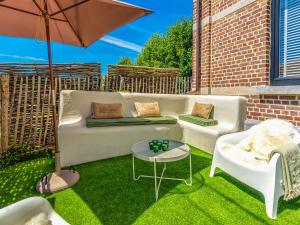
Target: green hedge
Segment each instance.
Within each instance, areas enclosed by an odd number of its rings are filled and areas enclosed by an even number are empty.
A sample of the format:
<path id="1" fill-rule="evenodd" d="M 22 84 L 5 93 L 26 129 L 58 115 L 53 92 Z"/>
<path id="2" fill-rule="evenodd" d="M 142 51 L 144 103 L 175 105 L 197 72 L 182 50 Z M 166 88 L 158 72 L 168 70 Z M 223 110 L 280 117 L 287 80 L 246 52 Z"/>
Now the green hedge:
<path id="1" fill-rule="evenodd" d="M 8 166 L 12 165 L 18 162 L 29 160 L 37 158 L 48 157 L 53 157 L 54 153 L 54 149 L 52 148 L 43 148 L 43 149 L 37 146 L 33 146 L 25 144 L 20 144 L 22 145 L 11 145 L 6 152 L 0 154 L 0 168 L 4 168 Z"/>

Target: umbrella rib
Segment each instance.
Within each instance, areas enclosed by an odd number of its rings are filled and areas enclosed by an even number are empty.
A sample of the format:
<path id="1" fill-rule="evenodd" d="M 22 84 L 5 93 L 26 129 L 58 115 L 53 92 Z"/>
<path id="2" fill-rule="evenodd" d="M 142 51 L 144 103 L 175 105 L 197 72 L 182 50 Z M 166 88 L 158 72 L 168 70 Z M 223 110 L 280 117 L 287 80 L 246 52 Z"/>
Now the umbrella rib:
<path id="1" fill-rule="evenodd" d="M 37 0 L 32 0 L 33 2 L 43 15 L 45 14 L 45 12 L 36 1 Z"/>
<path id="2" fill-rule="evenodd" d="M 71 29 L 82 46 L 83 48 L 84 46 L 84 44 L 79 34 L 77 33 L 72 25 L 65 14 L 62 10 L 60 4 L 56 1 L 58 0 L 54 0 L 60 10 L 64 17 L 66 21 L 69 25 Z M 52 19 L 51 16 L 50 18 Z"/>
<path id="3" fill-rule="evenodd" d="M 41 15 L 28 11 L 24 10 L 9 6 L 0 4 L 0 7 L 6 8 L 20 12 L 31 15 L 36 16 L 41 16 Z M 68 22 L 68 21 L 56 18 L 53 18 L 53 20 L 55 20 L 63 22 Z"/>
<path id="4" fill-rule="evenodd" d="M 54 16 L 65 11 L 80 5 L 85 3 L 91 0 L 84 0 L 84 1 L 74 4 L 63 9 L 60 8 L 60 10 L 51 14 L 50 15 L 50 16 Z"/>
<path id="5" fill-rule="evenodd" d="M 28 11 L 24 10 L 9 6 L 0 4 L 0 7 L 2 7 L 14 10 L 25 13 L 36 16 L 40 16 L 41 15 Z"/>

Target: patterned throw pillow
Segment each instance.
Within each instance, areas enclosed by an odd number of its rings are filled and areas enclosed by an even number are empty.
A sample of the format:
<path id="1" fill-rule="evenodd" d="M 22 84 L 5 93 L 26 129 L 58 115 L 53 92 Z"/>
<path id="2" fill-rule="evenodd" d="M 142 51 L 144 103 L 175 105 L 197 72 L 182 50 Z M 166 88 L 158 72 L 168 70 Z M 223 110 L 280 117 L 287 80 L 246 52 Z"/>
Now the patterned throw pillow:
<path id="1" fill-rule="evenodd" d="M 110 119 L 121 118 L 123 117 L 122 108 L 122 104 L 120 103 L 109 104 L 97 103 L 93 102 L 91 105 L 91 110 L 92 114 L 91 117 L 97 119 Z"/>
<path id="2" fill-rule="evenodd" d="M 214 106 L 212 104 L 208 104 L 200 103 L 196 102 L 194 105 L 192 112 L 193 117 L 194 116 L 197 116 L 202 118 L 209 119 Z"/>
<path id="3" fill-rule="evenodd" d="M 157 117 L 161 116 L 158 102 L 143 103 L 141 102 L 135 102 L 135 107 L 139 118 L 140 117 Z"/>

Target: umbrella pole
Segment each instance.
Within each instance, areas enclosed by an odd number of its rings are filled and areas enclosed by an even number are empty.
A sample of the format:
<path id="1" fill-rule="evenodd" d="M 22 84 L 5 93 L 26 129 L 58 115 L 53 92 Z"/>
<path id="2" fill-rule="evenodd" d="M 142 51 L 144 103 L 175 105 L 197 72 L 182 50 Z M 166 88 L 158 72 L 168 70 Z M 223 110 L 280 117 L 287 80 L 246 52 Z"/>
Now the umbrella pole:
<path id="1" fill-rule="evenodd" d="M 52 54 L 51 45 L 50 32 L 49 23 L 49 19 L 45 17 L 45 23 L 47 42 L 48 61 L 49 65 L 50 83 L 52 98 L 52 113 L 54 132 L 54 136 L 55 156 L 55 170 L 57 175 L 60 175 L 61 173 L 60 157 L 60 153 L 58 144 L 57 117 L 56 97 L 55 83 L 55 79 L 53 71 Z"/>
<path id="2" fill-rule="evenodd" d="M 79 173 L 73 170 L 61 170 L 60 157 L 60 153 L 58 143 L 58 132 L 57 121 L 56 98 L 56 90 L 55 79 L 53 71 L 52 56 L 51 45 L 50 30 L 49 17 L 46 13 L 44 16 L 45 21 L 45 25 L 47 40 L 47 47 L 49 64 L 50 82 L 52 97 L 52 111 L 53 121 L 54 133 L 55 155 L 55 173 L 51 173 L 45 176 L 37 183 L 36 188 L 38 192 L 43 193 L 50 193 L 62 190 L 70 187 L 76 184 L 79 180 Z M 47 13 L 47 8 L 45 10 Z M 44 5 L 47 7 L 47 4 Z"/>

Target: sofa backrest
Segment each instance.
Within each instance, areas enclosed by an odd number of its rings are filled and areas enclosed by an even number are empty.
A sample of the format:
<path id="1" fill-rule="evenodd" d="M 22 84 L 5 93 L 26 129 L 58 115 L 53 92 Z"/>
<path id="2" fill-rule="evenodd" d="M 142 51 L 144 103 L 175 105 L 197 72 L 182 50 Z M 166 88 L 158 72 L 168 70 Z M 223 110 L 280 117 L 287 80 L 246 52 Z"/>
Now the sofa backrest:
<path id="1" fill-rule="evenodd" d="M 123 111 L 124 117 L 132 117 L 136 116 L 136 112 L 134 102 L 147 102 L 158 101 L 162 115 L 171 115 L 176 116 L 182 114 L 190 114 L 192 110 L 194 103 L 198 101 L 199 102 L 210 103 L 214 105 L 214 118 L 218 120 L 222 124 L 231 128 L 239 128 L 244 125 L 246 102 L 243 97 L 208 96 L 192 95 L 176 95 L 154 94 L 128 93 L 119 93 L 87 91 L 76 91 L 66 90 L 61 93 L 59 116 L 60 124 L 72 123 L 85 124 L 85 118 L 91 115 L 91 102 L 108 103 L 123 103 Z"/>
<path id="2" fill-rule="evenodd" d="M 217 120 L 222 126 L 234 130 L 239 131 L 244 129 L 244 123 L 246 119 L 246 100 L 244 97 L 236 96 L 226 96 L 204 95 L 193 95 L 188 97 L 188 109 L 192 109 L 195 102 L 209 103 L 214 105 L 214 110 L 212 114 L 212 117 Z"/>

